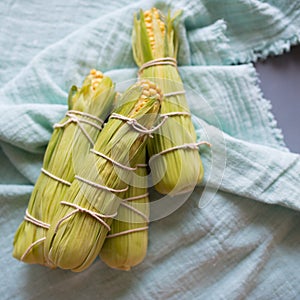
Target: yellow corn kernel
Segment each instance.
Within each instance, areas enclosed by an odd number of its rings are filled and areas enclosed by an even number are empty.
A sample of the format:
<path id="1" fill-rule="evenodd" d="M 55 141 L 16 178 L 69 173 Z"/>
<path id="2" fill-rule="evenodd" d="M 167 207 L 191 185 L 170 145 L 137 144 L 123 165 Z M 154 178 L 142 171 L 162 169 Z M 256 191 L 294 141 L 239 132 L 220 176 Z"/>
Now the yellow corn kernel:
<path id="1" fill-rule="evenodd" d="M 96 75 L 97 72 L 96 69 L 91 69 L 90 71 L 90 75 Z"/>

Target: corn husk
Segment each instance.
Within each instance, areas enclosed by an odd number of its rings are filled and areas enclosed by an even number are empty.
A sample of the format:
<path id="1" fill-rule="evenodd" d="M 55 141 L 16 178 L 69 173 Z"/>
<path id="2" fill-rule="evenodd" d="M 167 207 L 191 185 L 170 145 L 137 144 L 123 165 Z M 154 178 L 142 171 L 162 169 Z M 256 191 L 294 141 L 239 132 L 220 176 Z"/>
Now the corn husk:
<path id="1" fill-rule="evenodd" d="M 134 22 L 134 26 L 132 38 L 134 59 L 139 67 L 148 62 L 155 59 L 169 57 L 176 58 L 178 49 L 178 42 L 176 34 L 176 26 L 180 12 L 171 17 L 169 12 L 168 16 L 164 16 L 157 9 L 153 8 L 150 11 L 140 12 L 139 19 L 135 15 Z M 192 191 L 197 184 L 201 183 L 204 173 L 201 159 L 196 147 L 185 147 L 187 148 L 174 150 L 164 154 L 157 156 L 149 161 L 154 184 L 157 191 L 163 194 L 168 194 L 173 195 Z M 196 141 L 196 134 L 190 116 L 186 115 L 177 115 L 168 118 L 164 125 L 154 134 L 154 138 L 148 143 L 147 149 L 151 157 L 169 148 L 186 144 L 194 144 Z M 185 90 L 179 74 L 177 68 L 171 65 L 161 65 L 150 66 L 139 73 L 140 78 L 147 78 L 157 84 L 165 95 L 166 94 Z M 184 93 L 163 98 L 164 99 L 161 106 L 161 113 L 164 114 L 172 112 L 189 112 L 188 105 Z"/>
<path id="2" fill-rule="evenodd" d="M 91 152 L 76 173 L 81 179 L 75 179 L 58 212 L 48 232 L 45 244 L 45 251 L 50 262 L 64 269 L 69 269 L 76 272 L 82 271 L 90 266 L 99 253 L 109 229 L 108 227 L 112 221 L 112 217 L 116 212 L 122 199 L 117 194 L 127 189 L 133 173 L 133 170 L 127 170 L 116 165 L 109 160 Z M 111 117 L 105 125 L 94 146 L 94 150 L 126 166 L 135 166 L 142 151 L 144 150 L 148 135 L 137 131 L 127 122 Z M 158 89 L 152 90 L 155 94 L 148 93 L 149 87 L 148 81 L 142 81 L 129 88 L 120 99 L 119 105 L 113 112 L 136 120 L 146 128 L 151 128 L 155 121 L 160 108 L 161 95 Z M 74 207 L 64 204 L 65 202 L 74 204 L 83 209 L 77 211 Z M 94 184 L 89 184 L 82 182 L 82 178 Z M 100 220 L 95 217 L 95 213 L 101 214 Z M 109 192 L 104 186 L 114 190 Z M 102 188 L 96 187 L 95 184 L 102 185 Z M 105 219 L 106 225 L 102 224 Z"/>
<path id="3" fill-rule="evenodd" d="M 116 269 L 129 271 L 132 267 L 137 265 L 142 262 L 146 255 L 148 242 L 148 229 L 147 231 L 149 215 L 149 198 L 147 194 L 147 168 L 145 167 L 146 159 L 146 154 L 144 150 L 141 155 L 137 163 L 142 165 L 135 171 L 136 174 L 130 183 L 129 190 L 119 195 L 122 201 L 119 207 L 117 217 L 113 220 L 110 231 L 100 252 L 100 258 L 109 266 Z"/>
<path id="4" fill-rule="evenodd" d="M 89 151 L 91 146 L 91 142 L 88 137 L 93 141 L 96 140 L 101 128 L 101 122 L 86 116 L 79 114 L 75 114 L 87 136 L 83 132 L 78 123 L 72 122 L 68 123 L 69 117 L 63 118 L 59 124 L 54 130 L 46 150 L 43 163 L 43 168 L 47 171 L 56 176 L 69 183 L 73 182 L 75 174 L 75 164 L 80 162 Z M 80 89 L 75 86 L 72 87 L 69 94 L 68 105 L 69 110 L 90 114 L 101 119 L 105 119 L 112 109 L 115 96 L 114 86 L 110 78 L 105 76 L 100 72 L 92 69 L 91 72 L 84 81 Z M 64 198 L 70 186 L 50 177 L 44 173 L 41 173 L 36 183 L 28 205 L 28 211 L 31 216 L 44 223 L 50 224 L 59 207 L 59 203 L 60 199 Z M 48 261 L 45 256 L 43 243 L 48 229 L 33 223 L 25 219 L 20 225 L 15 235 L 13 254 L 14 257 L 27 263 L 35 263 L 45 265 L 51 267 L 56 267 Z M 92 126 L 84 121 L 95 123 L 99 129 Z"/>

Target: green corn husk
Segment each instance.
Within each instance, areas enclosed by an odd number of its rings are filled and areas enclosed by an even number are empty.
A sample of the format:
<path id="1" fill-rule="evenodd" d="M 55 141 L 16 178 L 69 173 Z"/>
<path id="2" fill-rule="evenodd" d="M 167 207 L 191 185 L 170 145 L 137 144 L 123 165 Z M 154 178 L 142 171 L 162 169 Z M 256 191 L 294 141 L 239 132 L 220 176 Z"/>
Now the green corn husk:
<path id="1" fill-rule="evenodd" d="M 131 185 L 128 190 L 120 195 L 122 202 L 118 209 L 118 216 L 113 220 L 110 233 L 106 238 L 103 246 L 100 252 L 100 258 L 109 266 L 113 268 L 127 271 L 142 262 L 146 255 L 148 242 L 148 230 L 145 228 L 148 226 L 148 222 L 145 217 L 149 218 L 149 199 L 147 195 L 147 169 L 141 165 L 135 172 L 137 176 L 133 178 L 130 183 Z M 141 155 L 138 164 L 144 165 L 146 162 L 146 154 L 144 150 Z M 144 215 L 144 217 L 126 206 L 127 204 Z M 124 199 L 129 199 L 133 197 L 138 198 L 133 200 L 124 201 Z M 135 229 L 142 229 L 141 231 L 127 232 Z M 125 202 L 125 206 L 121 205 Z"/>
<path id="2" fill-rule="evenodd" d="M 90 266 L 99 253 L 109 229 L 92 215 L 90 211 L 111 217 L 117 210 L 121 200 L 116 191 L 112 192 L 102 188 L 97 188 L 76 178 L 63 201 L 80 206 L 84 210 L 78 211 L 68 205 L 61 203 L 61 207 L 49 229 L 45 243 L 45 251 L 49 261 L 63 269 L 69 269 L 75 272 L 83 271 Z M 133 166 L 137 164 L 139 155 L 144 150 L 148 135 L 137 131 L 125 121 L 114 118 L 110 118 L 100 134 L 94 146 L 94 150 L 103 154 L 124 165 Z M 158 88 L 153 95 L 148 93 L 149 87 L 146 81 L 142 81 L 129 88 L 121 98 L 118 106 L 113 112 L 131 118 L 135 118 L 141 125 L 150 129 L 155 121 L 160 108 L 160 103 L 162 96 Z M 90 153 L 76 174 L 82 178 L 118 191 L 125 190 L 130 182 L 133 171 L 121 168 L 101 156 Z M 112 221 L 112 217 L 103 218 L 109 226 Z"/>
<path id="3" fill-rule="evenodd" d="M 176 23 L 179 16 L 180 12 L 171 17 L 169 12 L 168 16 L 163 16 L 157 9 L 153 8 L 145 12 L 141 11 L 139 20 L 135 15 L 133 33 L 132 37 L 133 51 L 135 61 L 139 67 L 148 62 L 155 59 L 169 57 L 176 59 L 178 47 L 178 42 L 176 34 Z M 154 184 L 157 191 L 163 194 L 175 195 L 181 193 L 192 191 L 197 184 L 201 183 L 204 173 L 203 167 L 199 152 L 196 149 L 186 148 L 184 149 L 179 149 L 160 155 L 154 159 L 150 159 L 149 163 L 151 170 Z M 196 142 L 196 134 L 190 116 L 184 115 L 171 116 L 149 142 L 147 147 L 150 157 L 172 147 L 187 144 L 192 144 Z M 156 65 L 146 68 L 140 72 L 140 78 L 147 78 L 157 84 L 165 94 L 184 90 L 183 84 L 179 74 L 177 68 L 171 65 Z M 188 106 L 184 93 L 183 94 L 165 97 L 161 106 L 161 114 L 173 112 L 190 112 Z"/>
<path id="4" fill-rule="evenodd" d="M 55 128 L 50 140 L 44 157 L 43 168 L 58 177 L 70 183 L 75 179 L 74 164 L 81 159 L 88 153 L 91 146 L 90 142 L 79 127 L 77 123 L 72 122 L 60 128 Z M 92 69 L 91 72 L 85 79 L 80 89 L 75 86 L 71 88 L 68 101 L 68 106 L 69 110 L 91 114 L 101 119 L 105 119 L 109 114 L 112 109 L 115 96 L 114 85 L 109 77 L 103 76 L 101 72 Z M 28 212 L 35 218 L 45 223 L 50 224 L 59 206 L 60 199 L 65 197 L 67 190 L 71 187 L 54 179 L 43 173 L 41 173 L 36 183 L 28 205 Z M 45 258 L 43 240 L 48 229 L 34 224 L 31 222 L 24 220 L 20 225 L 15 235 L 14 242 L 13 256 L 18 259 L 28 263 L 35 263 L 45 265 L 51 267 L 56 267 Z M 100 130 L 86 123 L 81 123 L 83 128 L 92 140 L 95 141 L 100 131 Z M 101 122 L 76 113 L 76 117 L 83 122 L 88 121 L 92 122 L 101 127 Z M 69 120 L 69 117 L 64 117 L 59 124 L 63 124 Z M 75 159 L 73 148 L 79 153 Z"/>

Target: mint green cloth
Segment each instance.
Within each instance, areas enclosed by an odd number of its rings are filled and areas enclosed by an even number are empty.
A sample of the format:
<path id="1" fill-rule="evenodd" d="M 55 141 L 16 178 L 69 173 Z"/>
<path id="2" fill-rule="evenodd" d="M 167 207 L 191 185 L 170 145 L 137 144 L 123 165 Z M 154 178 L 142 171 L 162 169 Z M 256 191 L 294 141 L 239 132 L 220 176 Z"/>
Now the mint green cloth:
<path id="1" fill-rule="evenodd" d="M 290 153 L 284 144 L 283 138 L 270 111 L 270 103 L 264 99 L 258 84 L 258 77 L 251 62 L 272 54 L 281 54 L 300 41 L 300 1 L 217 0 L 144 1 L 71 1 L 27 2 L 3 0 L 0 4 L 0 113 L 0 191 L 1 299 L 245 299 L 296 299 L 300 297 L 300 217 L 300 164 L 299 155 Z M 113 78 L 120 90 L 135 80 L 137 71 L 131 54 L 131 35 L 133 14 L 140 8 L 150 8 L 153 4 L 163 9 L 184 9 L 183 23 L 179 30 L 181 46 L 178 60 L 199 140 L 207 140 L 212 143 L 211 150 L 204 146 L 200 148 L 206 172 L 203 186 L 197 188 L 185 204 L 168 217 L 154 222 L 150 226 L 149 249 L 145 261 L 128 273 L 110 269 L 98 260 L 86 271 L 80 274 L 24 264 L 12 258 L 12 244 L 15 231 L 22 220 L 34 182 L 39 174 L 45 149 L 52 132 L 52 125 L 62 118 L 67 108 L 66 103 L 67 93 L 71 84 L 79 84 L 92 67 L 100 68 Z"/>

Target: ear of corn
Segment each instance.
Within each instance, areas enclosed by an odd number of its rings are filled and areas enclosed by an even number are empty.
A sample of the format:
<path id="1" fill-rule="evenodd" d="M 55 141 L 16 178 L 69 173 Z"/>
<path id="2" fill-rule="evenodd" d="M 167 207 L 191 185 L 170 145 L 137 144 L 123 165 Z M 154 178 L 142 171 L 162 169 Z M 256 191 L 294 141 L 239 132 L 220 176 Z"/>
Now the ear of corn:
<path id="1" fill-rule="evenodd" d="M 141 11 L 139 20 L 135 15 L 134 22 L 134 26 L 132 38 L 134 59 L 139 67 L 151 60 L 167 57 L 176 58 L 178 47 L 178 42 L 176 32 L 176 23 L 179 16 L 180 12 L 171 17 L 169 12 L 168 16 L 163 16 L 155 7 L 150 10 L 145 12 Z M 201 159 L 196 147 L 188 147 L 175 150 L 157 156 L 149 161 L 156 190 L 163 194 L 175 194 L 188 192 L 194 189 L 195 185 L 200 183 L 203 178 L 203 168 Z M 196 134 L 190 116 L 184 114 L 171 116 L 168 119 L 149 142 L 147 148 L 150 156 L 158 154 L 165 150 L 178 146 L 189 144 L 190 145 L 196 143 Z M 159 64 L 142 69 L 140 74 L 140 78 L 147 78 L 159 85 L 164 94 L 176 92 L 184 90 L 183 84 L 179 74 L 175 66 L 167 64 Z M 189 110 L 184 93 L 171 96 L 165 97 L 161 106 L 161 113 L 166 114 L 173 112 L 185 112 L 189 113 Z"/>
<path id="2" fill-rule="evenodd" d="M 147 170 L 145 166 L 146 158 L 146 154 L 143 150 L 137 163 L 142 165 L 135 171 L 136 176 L 134 176 L 130 183 L 129 190 L 119 195 L 122 200 L 118 210 L 118 216 L 113 220 L 110 231 L 100 252 L 100 258 L 110 267 L 122 270 L 129 270 L 141 262 L 147 254 L 148 235 L 149 203 L 147 192 Z"/>
<path id="3" fill-rule="evenodd" d="M 68 105 L 69 111 L 73 111 L 72 116 L 66 116 L 59 124 L 60 127 L 55 128 L 46 150 L 43 163 L 43 169 L 62 180 L 61 182 L 42 172 L 37 180 L 28 205 L 28 216 L 32 217 L 38 221 L 34 222 L 27 219 L 21 223 L 15 235 L 13 255 L 16 258 L 28 263 L 36 263 L 54 267 L 46 258 L 45 256 L 43 243 L 49 226 L 59 206 L 60 199 L 64 198 L 71 182 L 74 180 L 75 172 L 75 162 L 79 163 L 89 151 L 91 146 L 90 142 L 79 127 L 79 123 L 73 122 L 68 122 L 73 118 L 78 119 L 82 127 L 91 139 L 95 141 L 101 129 L 101 122 L 83 114 L 90 114 L 101 119 L 105 119 L 111 111 L 113 103 L 115 97 L 114 86 L 110 78 L 105 76 L 100 72 L 95 70 L 91 70 L 90 74 L 86 77 L 81 88 L 72 87 L 69 94 Z M 92 126 L 86 122 L 96 123 L 96 127 Z"/>
<path id="4" fill-rule="evenodd" d="M 111 117 L 101 132 L 93 149 L 94 153 L 90 153 L 76 173 L 77 174 L 68 193 L 61 204 L 60 209 L 52 223 L 45 242 L 45 251 L 50 262 L 64 269 L 70 269 L 76 272 L 83 271 L 92 263 L 99 253 L 112 222 L 112 216 L 116 213 L 121 201 L 120 192 L 127 190 L 133 172 L 117 165 L 103 155 L 120 164 L 133 167 L 138 163 L 138 158 L 144 150 L 147 138 L 147 134 L 136 131 L 132 126 L 123 120 Z M 145 128 L 151 128 L 156 119 L 160 107 L 161 95 L 159 89 L 149 92 L 149 81 L 141 81 L 130 88 L 123 94 L 114 113 L 137 120 Z"/>

